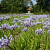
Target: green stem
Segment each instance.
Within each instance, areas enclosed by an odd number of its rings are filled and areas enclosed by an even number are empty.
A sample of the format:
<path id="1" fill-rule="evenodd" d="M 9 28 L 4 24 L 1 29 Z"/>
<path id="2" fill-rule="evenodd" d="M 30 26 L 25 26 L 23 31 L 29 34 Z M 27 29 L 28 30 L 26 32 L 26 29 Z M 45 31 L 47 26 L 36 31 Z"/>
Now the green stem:
<path id="1" fill-rule="evenodd" d="M 12 50 L 14 49 L 12 48 L 11 47 L 7 45 L 7 47 L 8 47 Z"/>
<path id="2" fill-rule="evenodd" d="M 14 38 L 15 34 L 14 36 L 14 31 L 13 29 L 13 33 L 14 43 L 14 50 L 16 50 L 15 43 L 15 36 Z"/>
<path id="3" fill-rule="evenodd" d="M 47 29 L 44 31 L 46 31 L 44 35 L 44 39 L 45 43 L 44 46 L 44 50 L 46 49 L 47 41 Z"/>
<path id="4" fill-rule="evenodd" d="M 33 27 L 34 31 L 34 50 L 35 50 L 35 27 Z"/>

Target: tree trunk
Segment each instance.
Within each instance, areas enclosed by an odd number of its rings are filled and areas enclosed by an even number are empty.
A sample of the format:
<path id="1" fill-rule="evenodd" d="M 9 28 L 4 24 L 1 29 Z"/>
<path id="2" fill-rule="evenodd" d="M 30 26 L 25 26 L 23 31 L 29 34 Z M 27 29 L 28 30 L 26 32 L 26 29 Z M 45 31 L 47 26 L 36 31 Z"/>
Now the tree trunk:
<path id="1" fill-rule="evenodd" d="M 43 11 L 42 10 L 42 6 L 41 9 L 41 14 Z"/>

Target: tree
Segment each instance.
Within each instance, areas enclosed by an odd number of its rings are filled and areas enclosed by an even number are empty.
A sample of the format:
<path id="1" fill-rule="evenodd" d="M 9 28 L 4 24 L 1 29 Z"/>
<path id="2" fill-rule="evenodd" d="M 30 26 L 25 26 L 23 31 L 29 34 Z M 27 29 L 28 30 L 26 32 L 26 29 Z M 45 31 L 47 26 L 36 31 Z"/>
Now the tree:
<path id="1" fill-rule="evenodd" d="M 39 6 L 39 7 L 42 13 L 44 11 L 49 11 L 48 6 L 49 6 L 48 1 L 50 0 L 37 0 L 37 6 Z"/>
<path id="2" fill-rule="evenodd" d="M 10 13 L 19 12 L 25 12 L 23 8 L 27 9 L 26 8 L 26 6 L 24 4 L 24 0 L 2 0 L 1 5 L 1 9 L 2 13 L 12 12 Z"/>

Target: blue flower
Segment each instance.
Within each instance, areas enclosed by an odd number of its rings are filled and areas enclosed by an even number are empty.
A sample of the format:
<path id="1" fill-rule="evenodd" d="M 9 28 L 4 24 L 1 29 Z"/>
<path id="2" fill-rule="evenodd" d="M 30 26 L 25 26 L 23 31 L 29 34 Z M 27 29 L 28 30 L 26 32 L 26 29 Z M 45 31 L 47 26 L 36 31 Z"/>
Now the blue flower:
<path id="1" fill-rule="evenodd" d="M 0 39 L 0 48 L 5 48 L 5 46 L 9 45 L 10 42 L 11 44 L 12 38 L 13 40 L 12 34 L 9 38 L 5 35 L 4 34 L 5 40 L 2 36 L 2 39 Z"/>
<path id="2" fill-rule="evenodd" d="M 23 31 L 27 32 L 29 30 L 26 26 L 22 31 L 23 33 Z"/>
<path id="3" fill-rule="evenodd" d="M 50 33 L 50 30 L 48 30 L 47 33 Z"/>

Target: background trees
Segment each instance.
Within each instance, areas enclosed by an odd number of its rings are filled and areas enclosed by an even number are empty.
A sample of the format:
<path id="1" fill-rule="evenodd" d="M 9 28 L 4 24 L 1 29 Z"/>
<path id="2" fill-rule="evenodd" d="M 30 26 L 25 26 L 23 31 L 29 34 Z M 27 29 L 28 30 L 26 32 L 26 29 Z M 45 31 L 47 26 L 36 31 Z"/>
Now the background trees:
<path id="1" fill-rule="evenodd" d="M 37 0 L 36 8 L 37 6 L 38 8 L 38 10 L 42 12 L 49 11 L 50 11 L 50 8 L 49 10 L 50 6 L 49 7 L 50 4 L 48 4 L 49 0 Z"/>
<path id="2" fill-rule="evenodd" d="M 22 0 L 2 0 L 0 6 L 1 4 L 1 9 L 2 13 L 6 13 L 7 11 L 7 13 L 12 12 L 10 13 L 14 12 L 12 13 L 17 12 L 25 12 L 24 9 L 25 8 L 27 7 L 24 5 L 24 1 Z"/>
<path id="3" fill-rule="evenodd" d="M 29 6 L 27 6 L 29 1 L 30 1 L 30 3 L 32 7 L 32 11 L 30 12 L 47 12 L 45 11 L 50 12 L 50 5 L 49 0 L 36 0 L 37 2 L 36 6 L 35 4 L 34 6 L 33 3 L 31 0 L 2 0 L 0 4 L 0 13 L 23 13 L 27 12 L 27 7 Z"/>

